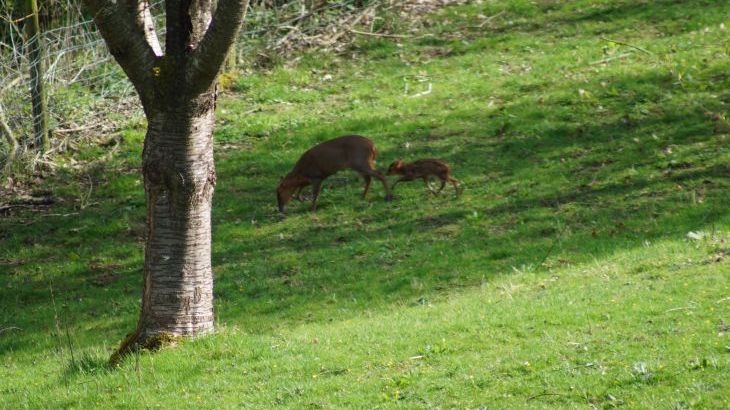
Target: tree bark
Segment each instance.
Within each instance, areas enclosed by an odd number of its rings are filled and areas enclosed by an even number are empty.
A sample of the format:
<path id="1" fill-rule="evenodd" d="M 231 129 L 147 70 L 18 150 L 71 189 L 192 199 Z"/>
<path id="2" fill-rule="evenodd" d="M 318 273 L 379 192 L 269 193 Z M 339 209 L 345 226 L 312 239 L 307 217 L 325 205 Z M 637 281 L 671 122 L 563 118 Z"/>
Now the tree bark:
<path id="1" fill-rule="evenodd" d="M 216 178 L 214 165 L 212 136 L 214 125 L 216 76 L 244 18 L 248 0 L 218 0 L 214 9 L 214 0 L 166 0 L 166 38 L 164 56 L 157 40 L 146 0 L 85 0 L 112 54 L 122 67 L 138 91 L 148 122 L 143 154 L 143 172 L 147 206 L 147 231 L 144 268 L 144 283 L 141 314 L 136 330 L 125 339 L 109 361 L 115 363 L 129 352 L 141 348 L 155 348 L 177 337 L 210 333 L 214 327 L 213 302 L 213 277 L 211 263 L 211 204 Z"/>
<path id="2" fill-rule="evenodd" d="M 190 335 L 211 332 L 213 328 L 213 278 L 211 264 L 211 205 L 216 178 L 213 157 L 214 98 L 210 93 L 199 97 L 188 107 L 174 111 L 151 112 L 143 156 L 143 170 L 148 211 L 147 242 L 145 252 L 144 285 L 140 323 L 140 340 L 164 332 L 176 335 Z"/>
<path id="3" fill-rule="evenodd" d="M 211 218 L 212 200 L 216 179 L 213 154 L 213 140 L 215 95 L 212 90 L 189 100 L 165 104 L 148 109 L 148 126 L 143 153 L 143 173 L 147 207 L 147 220 L 142 307 L 137 329 L 127 337 L 110 361 L 115 362 L 128 352 L 140 348 L 155 348 L 171 338 L 211 333 L 214 329 L 213 294 L 213 275 L 211 261 Z"/>

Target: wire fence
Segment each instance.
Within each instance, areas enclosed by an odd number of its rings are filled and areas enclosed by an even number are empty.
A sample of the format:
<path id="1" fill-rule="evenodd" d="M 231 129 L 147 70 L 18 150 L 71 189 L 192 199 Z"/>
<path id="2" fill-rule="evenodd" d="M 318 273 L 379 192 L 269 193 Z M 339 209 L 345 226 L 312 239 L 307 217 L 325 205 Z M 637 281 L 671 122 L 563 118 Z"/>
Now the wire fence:
<path id="1" fill-rule="evenodd" d="M 119 66 L 114 64 L 103 40 L 92 20 L 85 17 L 79 5 L 67 9 L 63 25 L 43 31 L 29 38 L 19 25 L 9 25 L 9 30 L 5 37 L 8 42 L 0 44 L 0 120 L 5 123 L 5 132 L 11 132 L 21 151 L 32 151 L 33 145 L 38 145 L 33 136 L 33 114 L 38 108 L 39 101 L 32 102 L 30 86 L 31 82 L 30 74 L 32 66 L 39 64 L 40 60 L 32 60 L 28 50 L 34 42 L 42 48 L 42 79 L 45 90 L 45 100 L 53 145 L 47 155 L 66 148 L 74 132 L 99 127 L 103 133 L 114 125 L 106 121 L 94 121 L 109 105 L 124 100 L 134 101 L 134 90 Z M 150 4 L 158 24 L 164 21 L 163 0 Z M 135 112 L 140 112 L 135 103 L 125 104 Z M 5 21 L 12 21 L 12 15 L 1 16 Z M 0 162 L 4 159 L 0 149 Z M 8 143 L 3 150 L 8 151 Z M 8 160 L 8 152 L 3 156 Z"/>
<path id="2" fill-rule="evenodd" d="M 93 21 L 84 15 L 79 4 L 66 10 L 62 25 L 42 31 L 39 35 L 28 38 L 18 25 L 11 24 L 0 41 L 0 134 L 7 134 L 0 141 L 0 171 L 11 158 L 12 138 L 21 152 L 35 152 L 36 159 L 63 150 L 81 138 L 109 134 L 118 126 L 107 114 L 125 112 L 116 118 L 128 118 L 142 113 L 133 88 L 121 69 L 113 60 Z M 346 32 L 345 28 L 357 25 L 377 30 L 375 8 L 403 3 L 396 0 L 342 0 L 338 1 L 292 0 L 286 3 L 261 1 L 251 3 L 239 39 L 228 64 L 229 68 L 242 65 L 251 66 L 304 47 L 341 48 Z M 52 141 L 50 150 L 39 154 L 33 131 L 33 117 L 34 107 L 31 97 L 31 67 L 39 61 L 30 61 L 28 45 L 38 41 L 43 49 L 43 80 L 45 88 L 49 127 Z M 164 0 L 150 2 L 150 10 L 163 50 L 165 27 Z M 13 22 L 13 15 L 0 15 L 0 19 Z"/>

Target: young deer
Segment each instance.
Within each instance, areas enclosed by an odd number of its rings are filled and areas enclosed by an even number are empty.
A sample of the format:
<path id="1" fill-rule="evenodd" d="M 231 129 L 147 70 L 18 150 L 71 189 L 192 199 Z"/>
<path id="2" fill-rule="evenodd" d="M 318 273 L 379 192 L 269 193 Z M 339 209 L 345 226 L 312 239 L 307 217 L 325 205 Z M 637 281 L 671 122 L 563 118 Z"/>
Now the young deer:
<path id="1" fill-rule="evenodd" d="M 455 190 L 455 195 L 459 195 L 459 182 L 450 176 L 451 168 L 446 162 L 436 159 L 422 159 L 405 165 L 402 160 L 397 160 L 392 163 L 389 168 L 387 174 L 390 175 L 400 174 L 402 176 L 391 186 L 391 193 L 397 184 L 402 181 L 411 181 L 419 178 L 423 179 L 425 185 L 434 195 L 440 193 L 443 189 L 447 181 L 453 185 Z M 433 191 L 428 182 L 429 177 L 433 175 L 437 177 L 441 180 L 441 185 L 438 191 Z"/>
<path id="2" fill-rule="evenodd" d="M 277 189 L 278 210 L 284 214 L 286 205 L 296 192 L 297 196 L 305 186 L 312 185 L 312 203 L 311 210 L 316 211 L 316 204 L 323 180 L 341 170 L 351 169 L 361 174 L 365 182 L 362 198 L 367 195 L 371 182 L 372 177 L 376 177 L 382 182 L 386 192 L 386 200 L 391 200 L 391 195 L 387 182 L 383 175 L 374 169 L 374 163 L 377 153 L 373 142 L 365 137 L 354 135 L 347 135 L 328 140 L 313 147 L 304 153 L 295 165 L 292 171 L 283 178 Z"/>

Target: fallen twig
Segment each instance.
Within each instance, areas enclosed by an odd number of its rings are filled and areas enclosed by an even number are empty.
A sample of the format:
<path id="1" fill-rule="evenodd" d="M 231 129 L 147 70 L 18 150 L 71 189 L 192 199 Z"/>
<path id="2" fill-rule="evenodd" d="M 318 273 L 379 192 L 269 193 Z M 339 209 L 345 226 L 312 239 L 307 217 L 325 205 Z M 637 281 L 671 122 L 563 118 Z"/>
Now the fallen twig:
<path id="1" fill-rule="evenodd" d="M 654 53 L 638 46 L 628 43 L 610 39 L 604 37 L 600 37 L 602 40 L 612 42 L 618 44 L 619 44 L 630 47 L 648 54 L 653 55 Z"/>
<path id="2" fill-rule="evenodd" d="M 54 133 L 62 134 L 71 133 L 82 131 L 98 127 L 103 125 L 103 123 L 102 122 L 98 122 L 90 125 L 81 126 L 73 128 L 63 129 L 56 129 L 55 128 Z"/>
<path id="3" fill-rule="evenodd" d="M 0 214 L 3 214 L 10 210 L 14 208 L 31 208 L 33 207 L 29 205 L 19 204 L 12 204 L 10 205 L 4 205 L 0 206 Z"/>
<path id="4" fill-rule="evenodd" d="M 544 392 L 539 394 L 531 396 L 526 400 L 529 401 L 540 397 L 547 396 L 566 396 L 566 394 L 560 393 L 558 393 Z"/>
<path id="5" fill-rule="evenodd" d="M 245 115 L 254 113 L 263 111 L 264 110 L 260 107 L 255 107 L 255 108 L 248 110 L 243 113 Z"/>
<path id="6" fill-rule="evenodd" d="M 17 200 L 12 203 L 0 205 L 0 213 L 3 213 L 13 208 L 31 208 L 37 206 L 51 205 L 56 201 L 51 197 L 37 197 L 23 196 L 22 198 Z"/>
<path id="7" fill-rule="evenodd" d="M 323 41 L 323 45 L 328 46 L 335 44 L 339 38 L 347 32 L 351 31 L 353 26 L 357 25 L 364 17 L 372 11 L 373 7 L 368 7 L 358 14 L 348 23 L 342 24 L 343 29 L 336 33 L 331 37 Z"/>
<path id="8" fill-rule="evenodd" d="M 502 15 L 507 11 L 505 10 L 502 11 L 496 14 L 486 18 L 483 22 L 476 26 L 472 26 L 472 28 L 482 28 L 488 23 L 494 19 Z"/>
<path id="9" fill-rule="evenodd" d="M 597 65 L 605 63 L 614 60 L 621 59 L 634 54 L 633 52 L 626 52 L 628 53 L 621 54 L 596 61 L 589 63 L 589 65 Z"/>
<path id="10" fill-rule="evenodd" d="M 21 328 L 10 326 L 12 327 L 2 328 L 0 330 L 0 334 L 1 334 L 6 331 L 15 330 L 22 330 Z"/>
<path id="11" fill-rule="evenodd" d="M 424 96 L 430 94 L 432 91 L 432 83 L 429 83 L 427 89 L 427 90 L 411 95 L 408 97 L 414 98 Z"/>
<path id="12" fill-rule="evenodd" d="M 355 34 L 356 34 L 379 37 L 396 38 L 411 38 L 414 36 L 408 35 L 390 34 L 384 33 L 370 32 L 366 32 L 353 29 L 349 29 L 349 31 Z"/>
<path id="13" fill-rule="evenodd" d="M 675 311 L 688 310 L 692 310 L 696 308 L 693 306 L 687 306 L 685 307 L 679 307 L 666 310 L 665 313 L 667 313 Z"/>
<path id="14" fill-rule="evenodd" d="M 563 224 L 563 226 L 556 238 L 552 243 L 550 247 L 538 264 L 536 265 L 536 269 L 540 268 L 545 262 L 552 253 L 555 248 L 557 244 L 561 239 L 563 234 L 566 230 L 568 226 L 567 224 Z"/>
<path id="15" fill-rule="evenodd" d="M 299 31 L 299 28 L 296 26 L 281 26 L 281 28 L 288 28 L 289 32 L 275 43 L 275 47 L 279 47 L 280 46 L 288 40 L 295 32 Z"/>
<path id="16" fill-rule="evenodd" d="M 66 214 L 59 213 L 57 213 L 41 214 L 37 216 L 45 217 L 58 216 L 63 217 L 74 216 L 79 214 L 79 212 L 73 212 L 69 213 L 64 213 Z"/>

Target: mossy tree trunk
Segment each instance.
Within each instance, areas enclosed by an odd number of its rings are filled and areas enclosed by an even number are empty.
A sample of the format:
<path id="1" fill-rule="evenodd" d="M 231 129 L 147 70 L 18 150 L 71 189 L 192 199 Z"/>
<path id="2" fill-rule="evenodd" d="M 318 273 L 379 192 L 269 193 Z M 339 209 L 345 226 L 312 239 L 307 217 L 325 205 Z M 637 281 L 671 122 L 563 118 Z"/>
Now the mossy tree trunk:
<path id="1" fill-rule="evenodd" d="M 212 136 L 214 126 L 215 92 L 215 79 L 243 20 L 248 0 L 218 0 L 216 5 L 214 0 L 169 0 L 165 1 L 166 17 L 166 32 L 165 51 L 161 50 L 152 22 L 147 0 L 84 0 L 110 51 L 130 79 L 139 95 L 148 123 L 143 154 L 143 171 L 147 204 L 147 232 L 144 268 L 144 283 L 141 314 L 136 330 L 126 338 L 111 360 L 116 361 L 126 353 L 141 346 L 155 345 L 160 338 L 197 335 L 213 331 L 213 280 L 211 262 L 211 204 L 215 181 Z"/>

